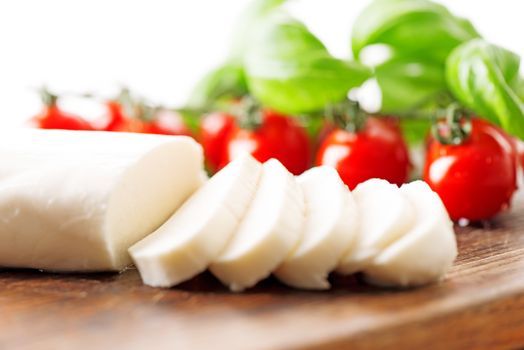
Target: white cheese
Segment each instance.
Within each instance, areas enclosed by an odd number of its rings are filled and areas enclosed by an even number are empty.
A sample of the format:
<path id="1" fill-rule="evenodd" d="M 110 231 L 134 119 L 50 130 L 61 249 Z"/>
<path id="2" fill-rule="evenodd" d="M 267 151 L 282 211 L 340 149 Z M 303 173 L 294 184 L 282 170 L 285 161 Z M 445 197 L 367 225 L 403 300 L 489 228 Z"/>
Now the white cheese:
<path id="1" fill-rule="evenodd" d="M 58 271 L 85 271 L 120 270 L 132 262 L 126 249 L 156 229 L 201 185 L 203 164 L 202 149 L 192 138 L 186 137 L 94 132 L 35 130 L 14 130 L 0 134 L 0 267 L 33 268 Z"/>
<path id="2" fill-rule="evenodd" d="M 406 234 L 392 244 L 374 259 L 373 263 L 365 269 L 364 273 L 368 281 L 377 285 L 406 287 L 411 286 L 418 286 L 437 281 L 448 271 L 457 255 L 457 248 L 453 225 L 442 202 L 436 193 L 432 191 L 426 183 L 421 181 L 417 181 L 402 186 L 400 191 L 408 200 L 412 202 L 416 218 L 416 224 Z"/>
<path id="3" fill-rule="evenodd" d="M 184 204 L 171 218 L 152 234 L 130 248 L 130 252 L 145 284 L 152 286 L 165 287 L 170 287 L 189 279 L 204 271 L 223 249 L 242 218 L 254 195 L 263 165 L 247 154 L 234 160 L 214 176 L 195 193 Z"/>
<path id="4" fill-rule="evenodd" d="M 304 193 L 306 208 L 306 221 L 302 240 L 297 248 L 279 267 L 275 272 L 276 277 L 284 283 L 297 288 L 312 289 L 328 289 L 330 285 L 327 279 L 330 272 L 335 269 L 340 259 L 353 242 L 358 222 L 357 208 L 351 193 L 342 181 L 335 169 L 331 167 L 321 166 L 309 170 L 296 178 Z"/>
<path id="5" fill-rule="evenodd" d="M 260 182 L 254 198 L 237 230 L 223 252 L 210 266 L 212 273 L 233 291 L 241 291 L 254 285 L 271 274 L 293 250 L 299 242 L 305 219 L 303 194 L 292 174 L 288 172 L 282 164 L 273 158 L 264 164 Z"/>
<path id="6" fill-rule="evenodd" d="M 359 227 L 355 243 L 341 261 L 337 271 L 344 274 L 349 274 L 361 271 L 374 257 L 407 232 L 414 222 L 414 208 L 410 201 L 401 194 L 398 187 L 384 180 L 372 179 L 358 185 L 353 192 L 354 197 L 359 211 Z"/>

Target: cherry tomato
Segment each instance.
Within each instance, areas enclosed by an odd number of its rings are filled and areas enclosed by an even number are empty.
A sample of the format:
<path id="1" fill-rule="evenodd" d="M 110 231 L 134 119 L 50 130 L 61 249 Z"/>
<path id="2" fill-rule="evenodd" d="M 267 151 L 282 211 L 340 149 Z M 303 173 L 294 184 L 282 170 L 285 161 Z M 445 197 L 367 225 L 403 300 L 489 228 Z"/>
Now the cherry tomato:
<path id="1" fill-rule="evenodd" d="M 45 106 L 41 113 L 34 117 L 31 124 L 42 129 L 54 129 L 77 130 L 94 130 L 94 129 L 89 122 L 76 115 L 68 113 L 60 109 L 57 104 L 57 97 L 45 91 L 42 92 Z"/>
<path id="2" fill-rule="evenodd" d="M 509 207 L 512 196 L 516 189 L 516 165 L 517 161 L 515 145 L 507 134 L 500 128 L 482 119 L 474 118 L 471 122 L 472 129 L 468 138 L 459 145 L 443 145 L 433 138 L 429 142 L 424 172 L 424 179 L 434 191 L 438 193 L 453 220 L 466 219 L 472 221 L 490 219 L 503 210 Z"/>
<path id="3" fill-rule="evenodd" d="M 147 122 L 140 119 L 127 116 L 124 112 L 122 105 L 116 101 L 108 101 L 107 105 L 109 120 L 102 130 L 107 131 L 145 133 L 169 135 L 180 135 L 191 136 L 191 133 L 182 120 L 181 116 L 174 112 L 167 110 L 161 110 L 155 114 L 154 120 Z"/>
<path id="4" fill-rule="evenodd" d="M 235 117 L 226 113 L 217 112 L 208 115 L 203 118 L 200 125 L 200 141 L 203 147 L 206 160 L 211 170 L 217 171 L 224 162 L 223 158 L 226 150 L 226 142 L 230 134 L 236 127 Z"/>
<path id="5" fill-rule="evenodd" d="M 316 164 L 333 166 L 339 173 L 342 179 L 350 189 L 354 189 L 358 184 L 372 178 L 380 178 L 399 185 L 407 181 L 411 167 L 408 150 L 398 127 L 393 125 L 391 121 L 373 117 L 368 117 L 363 127 L 357 132 L 353 132 L 337 129 L 330 133 L 321 146 L 317 155 Z"/>
<path id="6" fill-rule="evenodd" d="M 116 101 L 108 101 L 106 104 L 108 112 L 108 121 L 106 125 L 101 130 L 108 131 L 121 131 L 127 128 L 126 126 L 128 117 L 124 113 L 123 109 L 120 103 Z"/>
<path id="7" fill-rule="evenodd" d="M 262 111 L 262 120 L 261 125 L 253 130 L 239 128 L 235 128 L 227 138 L 224 156 L 222 166 L 223 166 L 243 152 L 247 152 L 251 154 L 258 160 L 263 162 L 271 158 L 277 158 L 292 173 L 296 175 L 300 174 L 309 168 L 310 160 L 310 143 L 305 129 L 299 124 L 295 118 L 285 116 L 269 110 Z"/>
<path id="8" fill-rule="evenodd" d="M 192 134 L 188 127 L 185 124 L 181 116 L 177 113 L 173 111 L 167 110 L 159 110 L 154 116 L 154 120 L 145 124 L 145 132 L 154 134 L 173 135 L 192 136 Z"/>
<path id="9" fill-rule="evenodd" d="M 120 132 L 143 133 L 148 132 L 148 124 L 140 119 L 127 116 L 122 105 L 117 101 L 109 101 L 105 104 L 107 105 L 109 119 L 106 125 L 99 130 L 107 131 Z"/>

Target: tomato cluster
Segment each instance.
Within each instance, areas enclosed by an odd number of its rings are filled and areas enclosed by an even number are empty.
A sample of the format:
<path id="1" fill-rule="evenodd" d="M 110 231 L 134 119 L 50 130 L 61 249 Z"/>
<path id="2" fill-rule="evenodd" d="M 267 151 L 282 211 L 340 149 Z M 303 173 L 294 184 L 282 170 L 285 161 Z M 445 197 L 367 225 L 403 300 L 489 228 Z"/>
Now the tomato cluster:
<path id="1" fill-rule="evenodd" d="M 409 180 L 411 169 L 409 150 L 405 142 L 397 118 L 364 115 L 360 126 L 353 123 L 341 123 L 331 119 L 324 119 L 322 128 L 312 140 L 301 120 L 294 116 L 289 116 L 258 106 L 256 110 L 257 118 L 246 120 L 246 115 L 233 108 L 230 112 L 215 112 L 198 116 L 198 130 L 191 131 L 177 111 L 158 108 L 150 109 L 149 118 L 140 118 L 141 113 L 129 113 L 129 106 L 116 99 L 105 102 L 107 117 L 104 122 L 92 123 L 78 116 L 62 110 L 57 103 L 57 97 L 48 93 L 43 95 L 45 104 L 44 109 L 32 119 L 35 126 L 45 129 L 89 130 L 194 136 L 203 145 L 208 170 L 215 173 L 241 153 L 248 152 L 261 162 L 276 157 L 295 175 L 300 174 L 313 165 L 326 165 L 334 167 L 351 190 L 361 182 L 373 178 L 380 178 L 399 185 Z M 511 199 L 517 187 L 517 169 L 524 161 L 524 143 L 509 136 L 500 128 L 480 118 L 473 118 L 469 121 L 470 131 L 458 142 L 447 143 L 436 137 L 428 137 L 426 147 L 426 159 L 422 177 L 441 198 L 453 220 L 479 221 L 491 218 L 510 206 Z M 234 107 L 242 107 L 240 101 L 233 101 Z M 136 109 L 142 105 L 133 105 Z"/>
<path id="2" fill-rule="evenodd" d="M 248 152 L 262 162 L 272 157 L 280 160 L 292 173 L 297 175 L 305 171 L 312 165 L 328 165 L 337 169 L 344 182 L 352 189 L 359 183 L 371 178 L 381 178 L 400 185 L 408 180 L 411 167 L 408 150 L 396 121 L 389 118 L 368 117 L 362 127 L 353 131 L 345 130 L 333 123 L 326 122 L 318 136 L 318 142 L 310 140 L 304 127 L 298 122 L 298 118 L 284 115 L 264 108 L 260 124 L 250 128 L 242 127 L 233 115 L 226 113 L 211 113 L 203 118 L 200 125 L 200 139 L 204 149 L 209 168 L 214 171 L 218 170 L 242 152 Z M 315 160 L 311 155 L 314 149 L 318 149 Z"/>
<path id="3" fill-rule="evenodd" d="M 51 94 L 44 90 L 42 93 L 42 99 L 44 106 L 41 112 L 32 119 L 31 124 L 42 129 L 53 129 L 97 131 L 133 132 L 140 133 L 148 133 L 170 135 L 183 135 L 192 136 L 190 129 L 185 124 L 179 114 L 173 111 L 160 108 L 152 109 L 150 118 L 144 118 L 137 112 L 130 113 L 125 111 L 125 104 L 115 99 L 104 102 L 106 111 L 106 115 L 103 121 L 90 122 L 82 117 L 68 112 L 60 108 L 58 104 L 58 96 Z M 132 107 L 138 111 L 143 105 L 137 104 Z"/>
<path id="4" fill-rule="evenodd" d="M 242 128 L 234 116 L 226 113 L 212 113 L 204 117 L 200 124 L 200 137 L 210 169 L 217 171 L 241 152 L 249 152 L 262 162 L 273 157 L 281 160 L 293 174 L 299 174 L 309 167 L 311 150 L 317 148 L 316 156 L 313 160 L 315 165 L 327 165 L 336 168 L 344 182 L 352 189 L 365 180 L 372 178 L 380 178 L 399 185 L 409 180 L 412 167 L 408 149 L 397 120 L 389 117 L 367 116 L 360 128 L 352 131 L 327 121 L 318 134 L 316 145 L 309 143 L 304 128 L 292 117 L 265 110 L 261 124 L 253 129 Z M 471 131 L 457 144 L 447 144 L 433 137 L 428 137 L 423 178 L 441 198 L 453 220 L 481 221 L 492 218 L 510 206 L 511 199 L 517 187 L 517 169 L 521 158 L 524 162 L 524 143 L 515 140 L 498 127 L 482 119 L 474 118 L 470 121 Z"/>

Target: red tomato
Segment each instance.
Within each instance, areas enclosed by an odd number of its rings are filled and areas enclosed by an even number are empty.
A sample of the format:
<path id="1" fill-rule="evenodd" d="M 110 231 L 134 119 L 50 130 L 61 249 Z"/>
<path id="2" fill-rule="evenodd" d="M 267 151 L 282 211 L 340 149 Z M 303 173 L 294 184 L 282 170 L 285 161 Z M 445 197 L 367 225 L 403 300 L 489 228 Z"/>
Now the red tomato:
<path id="1" fill-rule="evenodd" d="M 501 129 L 482 119 L 474 118 L 472 122 L 472 129 L 471 134 L 461 145 L 443 145 L 436 140 L 432 139 L 429 144 L 424 172 L 424 178 L 431 188 L 439 194 L 450 215 L 453 220 L 464 219 L 475 221 L 490 219 L 503 210 L 509 207 L 512 196 L 516 189 L 516 155 L 515 146 L 508 135 Z"/>
<path id="2" fill-rule="evenodd" d="M 204 149 L 205 157 L 211 170 L 215 171 L 219 169 L 220 165 L 224 163 L 223 159 L 226 148 L 226 142 L 230 134 L 236 127 L 235 117 L 226 113 L 217 112 L 207 115 L 202 119 L 200 127 L 200 141 Z"/>
<path id="3" fill-rule="evenodd" d="M 144 132 L 155 134 L 171 135 L 175 135 L 192 136 L 191 132 L 185 124 L 182 118 L 178 113 L 168 110 L 161 110 L 154 115 L 155 119 L 152 121 L 146 124 Z"/>
<path id="4" fill-rule="evenodd" d="M 350 189 L 354 189 L 358 184 L 372 178 L 380 178 L 399 185 L 407 181 L 411 167 L 408 150 L 398 127 L 393 126 L 390 121 L 374 117 L 368 117 L 363 128 L 356 133 L 338 129 L 329 134 L 319 149 L 316 160 L 316 165 L 328 165 L 336 168 L 342 179 Z"/>
<path id="5" fill-rule="evenodd" d="M 125 114 L 124 109 L 120 103 L 116 101 L 110 101 L 106 103 L 108 111 L 109 120 L 105 126 L 100 130 L 107 131 L 120 132 L 143 133 L 147 132 L 148 127 L 146 123 L 140 119 L 134 118 L 129 117 Z"/>
<path id="6" fill-rule="evenodd" d="M 121 104 L 116 101 L 108 101 L 106 104 L 108 112 L 109 119 L 107 123 L 101 130 L 108 131 L 121 131 L 126 128 L 127 120 L 128 119 L 125 115 L 122 108 Z"/>
<path id="7" fill-rule="evenodd" d="M 145 133 L 169 135 L 180 135 L 191 136 L 191 133 L 182 120 L 181 116 L 175 112 L 167 110 L 162 110 L 156 113 L 153 121 L 147 122 L 137 118 L 133 118 L 126 115 L 121 104 L 116 101 L 108 101 L 107 105 L 109 120 L 102 130 L 107 131 Z"/>
<path id="8" fill-rule="evenodd" d="M 94 130 L 90 123 L 78 116 L 64 112 L 54 103 L 52 105 L 46 106 L 42 112 L 38 115 L 34 117 L 32 124 L 39 128 L 44 129 L 54 129 L 77 130 Z"/>
<path id="9" fill-rule="evenodd" d="M 272 111 L 263 111 L 262 122 L 260 126 L 253 130 L 238 128 L 232 131 L 226 142 L 226 146 L 222 166 L 226 164 L 244 151 L 251 154 L 258 160 L 263 162 L 271 158 L 276 158 L 293 174 L 297 175 L 307 170 L 310 164 L 310 143 L 305 129 L 294 118 L 281 115 Z"/>

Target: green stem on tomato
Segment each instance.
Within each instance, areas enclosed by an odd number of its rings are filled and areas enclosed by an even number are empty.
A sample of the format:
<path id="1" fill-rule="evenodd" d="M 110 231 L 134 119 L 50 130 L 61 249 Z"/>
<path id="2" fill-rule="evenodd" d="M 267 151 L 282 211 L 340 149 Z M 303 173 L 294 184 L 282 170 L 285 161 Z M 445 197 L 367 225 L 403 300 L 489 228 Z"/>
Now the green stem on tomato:
<path id="1" fill-rule="evenodd" d="M 233 113 L 238 120 L 239 125 L 242 129 L 253 130 L 257 129 L 262 123 L 262 108 L 259 102 L 250 96 L 246 96 L 241 99 L 240 103 L 232 108 Z"/>
<path id="2" fill-rule="evenodd" d="M 47 87 L 43 86 L 39 90 L 40 97 L 43 104 L 48 107 L 55 106 L 57 102 L 58 98 L 58 95 L 51 93 Z"/>
<path id="3" fill-rule="evenodd" d="M 441 115 L 442 111 L 437 112 L 432 128 L 432 133 L 436 140 L 445 145 L 459 145 L 469 138 L 472 130 L 471 117 L 470 113 L 457 103 L 451 103 L 444 111 L 445 118 L 444 121 L 437 119 Z"/>
<path id="4" fill-rule="evenodd" d="M 349 100 L 346 100 L 342 102 L 337 104 L 328 105 L 325 110 L 326 118 L 342 129 L 351 132 L 357 132 L 362 129 L 365 124 L 367 116 L 365 112 L 361 108 L 358 102 Z"/>

